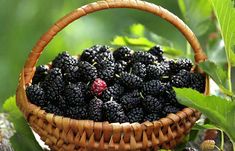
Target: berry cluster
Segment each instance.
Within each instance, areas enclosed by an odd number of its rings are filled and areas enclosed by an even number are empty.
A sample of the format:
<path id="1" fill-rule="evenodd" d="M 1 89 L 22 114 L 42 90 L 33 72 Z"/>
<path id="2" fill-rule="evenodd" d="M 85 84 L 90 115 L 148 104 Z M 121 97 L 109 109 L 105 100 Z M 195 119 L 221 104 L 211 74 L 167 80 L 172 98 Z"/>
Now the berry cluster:
<path id="1" fill-rule="evenodd" d="M 163 55 L 162 49 L 158 46 L 153 47 L 148 51 L 134 51 L 127 47 L 121 47 L 112 52 L 108 46 L 96 45 L 92 47 L 84 50 L 79 59 L 71 56 L 66 52 L 61 53 L 52 61 L 51 65 L 41 65 L 36 68 L 35 74 L 32 80 L 32 84 L 26 88 L 26 93 L 29 100 L 34 104 L 40 107 L 50 113 L 76 119 L 88 119 L 96 121 L 122 122 L 140 122 L 157 120 L 165 116 L 170 113 L 175 113 L 185 107 L 177 102 L 176 96 L 172 87 L 187 88 L 192 88 L 200 92 L 204 92 L 205 79 L 201 74 L 189 72 L 193 65 L 189 59 L 166 59 Z"/>

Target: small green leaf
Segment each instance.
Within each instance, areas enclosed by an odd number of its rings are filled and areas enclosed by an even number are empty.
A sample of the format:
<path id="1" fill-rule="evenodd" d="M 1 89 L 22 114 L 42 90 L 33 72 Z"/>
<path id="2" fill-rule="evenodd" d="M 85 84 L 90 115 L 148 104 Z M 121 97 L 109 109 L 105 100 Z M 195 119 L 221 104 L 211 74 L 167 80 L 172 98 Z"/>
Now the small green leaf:
<path id="1" fill-rule="evenodd" d="M 185 88 L 183 89 L 178 88 L 174 88 L 176 92 L 178 101 L 182 104 L 196 109 L 200 111 L 211 120 L 214 124 L 227 133 L 230 138 L 234 143 L 235 141 L 235 130 L 234 132 L 235 126 L 235 102 L 229 101 L 220 97 L 214 96 L 205 96 L 202 94 L 194 90 Z"/>
<path id="2" fill-rule="evenodd" d="M 142 24 L 134 24 L 130 27 L 130 31 L 132 35 L 139 37 L 143 37 L 144 36 L 145 28 Z"/>
<path id="3" fill-rule="evenodd" d="M 112 45 L 123 46 L 127 45 L 124 39 L 124 37 L 120 36 L 116 36 L 111 43 Z"/>
<path id="4" fill-rule="evenodd" d="M 40 147 L 38 143 L 35 139 L 33 134 L 30 128 L 27 123 L 22 114 L 16 105 L 16 102 L 15 97 L 11 97 L 5 101 L 3 105 L 3 110 L 9 114 L 9 119 L 14 125 L 16 132 L 11 138 L 10 140 L 13 147 L 15 151 L 43 151 L 41 147 Z"/>

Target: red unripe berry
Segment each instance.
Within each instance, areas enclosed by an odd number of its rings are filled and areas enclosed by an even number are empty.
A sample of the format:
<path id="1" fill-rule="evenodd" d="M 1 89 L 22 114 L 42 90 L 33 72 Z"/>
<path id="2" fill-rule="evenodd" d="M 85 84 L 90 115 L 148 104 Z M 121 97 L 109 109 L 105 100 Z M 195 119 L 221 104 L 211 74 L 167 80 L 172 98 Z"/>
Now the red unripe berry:
<path id="1" fill-rule="evenodd" d="M 107 86 L 106 82 L 99 78 L 95 79 L 96 80 L 92 83 L 91 90 L 93 94 L 94 92 L 94 94 L 99 96 L 100 95 L 101 95 L 103 91 L 107 88 Z"/>

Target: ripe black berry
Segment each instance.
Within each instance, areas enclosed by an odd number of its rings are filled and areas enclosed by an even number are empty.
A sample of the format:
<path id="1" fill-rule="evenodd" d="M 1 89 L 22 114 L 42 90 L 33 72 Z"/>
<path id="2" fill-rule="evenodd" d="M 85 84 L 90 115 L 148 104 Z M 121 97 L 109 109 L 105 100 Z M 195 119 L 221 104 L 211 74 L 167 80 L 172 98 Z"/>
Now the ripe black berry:
<path id="1" fill-rule="evenodd" d="M 142 99 L 140 93 L 136 90 L 132 92 L 122 96 L 119 101 L 121 105 L 122 105 L 125 110 L 125 111 L 129 111 L 129 110 L 134 108 L 140 105 L 142 101 Z"/>
<path id="2" fill-rule="evenodd" d="M 146 74 L 146 68 L 145 64 L 143 64 L 139 62 L 138 62 L 134 64 L 133 65 L 131 69 L 131 73 L 136 75 L 140 77 L 141 78 L 145 78 Z"/>
<path id="3" fill-rule="evenodd" d="M 102 121 L 102 117 L 103 113 L 102 111 L 103 107 L 103 101 L 97 98 L 95 98 L 91 100 L 89 104 L 89 119 L 91 120 L 98 121 L 96 122 L 101 121 Z"/>
<path id="4" fill-rule="evenodd" d="M 97 69 L 92 65 L 88 62 L 84 61 L 80 61 L 79 63 L 78 61 L 78 71 L 77 69 L 78 78 L 85 82 L 92 81 L 96 79 L 97 77 Z"/>
<path id="5" fill-rule="evenodd" d="M 184 70 L 180 70 L 180 72 L 174 76 L 172 76 L 171 81 L 172 86 L 178 87 L 179 88 L 186 87 L 186 88 L 190 86 L 190 74 L 191 76 L 190 72 L 183 69 Z"/>
<path id="6" fill-rule="evenodd" d="M 160 62 L 164 61 L 163 55 L 163 51 L 160 46 L 155 46 L 151 48 L 148 50 L 149 53 L 157 57 L 157 61 Z"/>
<path id="7" fill-rule="evenodd" d="M 48 113 L 52 113 L 59 116 L 63 116 L 64 114 L 64 112 L 57 106 L 48 102 L 47 106 L 44 106 L 43 109 Z"/>
<path id="8" fill-rule="evenodd" d="M 103 60 L 99 63 L 95 64 L 96 67 L 98 71 L 98 77 L 106 81 L 107 82 L 113 81 L 111 80 L 113 79 L 115 72 L 115 66 L 114 62 L 106 60 Z"/>
<path id="9" fill-rule="evenodd" d="M 26 88 L 26 94 L 30 102 L 34 104 L 43 107 L 41 106 L 45 106 L 46 102 L 45 104 L 45 94 L 43 90 L 39 85 L 35 84 L 36 85 L 31 85 Z"/>
<path id="10" fill-rule="evenodd" d="M 45 97 L 47 101 L 56 101 L 60 98 L 58 98 L 63 90 L 64 86 L 64 82 L 62 74 L 60 69 L 58 68 L 54 68 L 52 69 L 51 69 L 46 77 L 44 82 L 42 84 L 42 88 L 44 89 L 45 93 Z"/>
<path id="11" fill-rule="evenodd" d="M 115 65 L 115 73 L 118 74 L 119 74 L 125 71 L 127 66 L 127 62 L 123 61 L 124 60 L 120 60 L 116 62 Z"/>
<path id="12" fill-rule="evenodd" d="M 159 113 L 151 113 L 144 116 L 144 121 L 148 121 L 152 122 L 153 121 L 158 120 L 163 117 L 163 115 Z"/>
<path id="13" fill-rule="evenodd" d="M 139 77 L 133 74 L 125 72 L 121 73 L 119 78 L 122 85 L 123 85 L 127 88 L 132 89 L 141 88 L 143 84 L 143 82 L 142 78 Z"/>
<path id="14" fill-rule="evenodd" d="M 113 52 L 113 55 L 116 61 L 120 60 L 124 60 L 124 61 L 128 62 L 133 53 L 133 51 L 129 48 L 125 46 L 123 46 L 119 48 Z"/>
<path id="15" fill-rule="evenodd" d="M 128 112 L 127 115 L 128 118 L 130 123 L 138 122 L 141 123 L 142 122 L 144 117 L 144 113 L 142 108 L 134 108 Z"/>
<path id="16" fill-rule="evenodd" d="M 84 50 L 80 58 L 81 61 L 86 61 L 92 64 L 98 61 L 100 61 L 104 59 L 106 60 L 108 59 L 109 61 L 109 59 L 113 60 L 112 54 L 108 51 L 109 49 L 109 47 L 104 45 L 105 46 L 101 45 L 95 45 L 89 48 Z"/>
<path id="17" fill-rule="evenodd" d="M 105 102 L 103 106 L 104 114 L 105 116 L 106 114 L 106 120 L 108 120 L 110 122 L 116 122 L 123 123 L 127 121 L 128 121 L 128 119 L 124 112 L 124 111 L 121 105 L 116 102 L 111 100 L 112 101 Z"/>
<path id="18" fill-rule="evenodd" d="M 119 84 L 114 84 L 114 85 L 109 87 L 105 90 L 103 92 L 101 96 L 102 100 L 105 102 L 110 101 L 112 96 L 114 100 L 116 100 L 121 96 L 124 91 L 124 88 Z"/>
<path id="19" fill-rule="evenodd" d="M 201 93 L 203 93 L 205 90 L 205 78 L 202 74 L 198 73 L 191 73 L 191 76 L 190 81 L 191 79 L 190 83 L 190 87 L 200 92 Z"/>
<path id="20" fill-rule="evenodd" d="M 86 105 L 84 106 L 69 106 L 69 107 L 66 112 L 65 115 L 68 117 L 75 119 L 87 119 L 88 115 L 87 112 L 88 114 L 87 110 L 87 106 Z"/>
<path id="21" fill-rule="evenodd" d="M 32 84 L 37 84 L 45 80 L 46 75 L 47 76 L 49 68 L 47 65 L 41 65 L 37 67 L 33 78 L 32 80 Z"/>
<path id="22" fill-rule="evenodd" d="M 183 69 L 187 71 L 190 71 L 193 65 L 192 66 L 192 61 L 188 59 L 173 59 L 166 61 L 169 63 L 171 71 L 173 74 L 177 74 L 179 71 Z"/>
<path id="23" fill-rule="evenodd" d="M 66 100 L 68 103 L 69 104 L 73 106 L 81 106 L 85 104 L 86 103 L 85 99 L 85 95 L 84 91 L 85 87 L 83 83 L 72 84 L 72 83 L 68 85 L 65 88 L 64 92 L 64 96 Z"/>
<path id="24" fill-rule="evenodd" d="M 68 67 L 77 63 L 77 60 L 68 54 L 68 52 L 63 52 L 59 54 L 52 62 L 52 68 L 60 68 L 63 72 L 66 71 L 67 68 L 70 68 Z"/>
<path id="25" fill-rule="evenodd" d="M 163 84 L 158 80 L 153 80 L 146 82 L 143 86 L 142 92 L 143 90 L 144 95 L 151 95 L 156 96 L 162 92 L 164 92 L 165 88 Z"/>
<path id="26" fill-rule="evenodd" d="M 142 103 L 144 108 L 146 112 L 151 113 L 156 113 L 160 112 L 163 106 L 163 102 L 164 102 L 163 98 L 159 97 L 154 97 L 149 95 L 145 97 Z"/>
<path id="27" fill-rule="evenodd" d="M 144 64 L 151 64 L 155 62 L 156 61 L 156 57 L 149 53 L 141 51 L 138 51 L 134 53 L 131 59 L 131 60 L 133 63 L 140 62 Z"/>
<path id="28" fill-rule="evenodd" d="M 173 105 L 166 105 L 168 106 L 164 106 L 163 111 L 162 111 L 164 115 L 166 115 L 170 113 L 175 113 L 179 111 L 180 109 L 177 107 Z"/>

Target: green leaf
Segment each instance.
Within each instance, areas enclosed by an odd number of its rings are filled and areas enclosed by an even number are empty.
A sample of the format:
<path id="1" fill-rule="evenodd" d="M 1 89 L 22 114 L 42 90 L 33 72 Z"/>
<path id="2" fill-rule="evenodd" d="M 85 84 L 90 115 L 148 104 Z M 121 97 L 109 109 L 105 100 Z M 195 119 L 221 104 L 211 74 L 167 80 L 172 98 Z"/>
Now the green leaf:
<path id="1" fill-rule="evenodd" d="M 131 34 L 135 36 L 142 37 L 144 36 L 145 28 L 142 24 L 132 24 L 134 25 L 130 26 L 130 30 Z"/>
<path id="2" fill-rule="evenodd" d="M 235 141 L 235 130 L 234 132 L 235 126 L 235 102 L 229 101 L 220 97 L 214 96 L 205 96 L 202 94 L 194 90 L 185 88 L 183 89 L 178 88 L 174 88 L 176 92 L 178 101 L 182 104 L 196 109 L 200 111 L 211 120 L 214 124 L 227 133 L 227 134 L 234 143 Z"/>
<path id="3" fill-rule="evenodd" d="M 208 30 L 211 24 L 211 17 L 212 8 L 210 2 L 209 4 L 209 0 L 178 0 L 178 4 L 187 24 L 197 36 L 200 36 L 206 33 Z"/>
<path id="4" fill-rule="evenodd" d="M 215 13 L 218 20 L 221 31 L 221 34 L 225 44 L 225 48 L 228 61 L 234 66 L 235 66 L 235 54 L 233 50 L 233 46 L 235 45 L 235 19 L 234 21 L 235 15 L 235 10 L 234 8 L 231 0 L 223 0 L 223 2 L 220 1 L 222 0 L 211 0 L 212 5 Z"/>
<path id="5" fill-rule="evenodd" d="M 211 61 L 204 61 L 206 62 L 201 62 L 199 65 L 199 67 L 203 69 L 203 71 L 205 71 L 218 85 L 224 93 L 230 96 L 233 96 L 233 93 L 228 90 L 227 87 L 227 76 L 225 71 L 218 65 Z"/>
<path id="6" fill-rule="evenodd" d="M 203 125 L 195 124 L 193 128 L 191 129 L 198 130 L 211 129 L 215 129 L 220 130 L 218 127 L 212 124 L 205 124 Z"/>
<path id="7" fill-rule="evenodd" d="M 129 46 L 133 46 L 138 47 L 143 49 L 147 49 L 154 46 L 156 44 L 144 37 L 132 38 L 125 36 L 116 36 L 112 42 L 110 42 L 114 45 L 122 46 L 126 45 Z"/>
<path id="8" fill-rule="evenodd" d="M 10 140 L 13 147 L 15 151 L 43 151 L 41 147 L 40 147 L 38 143 L 35 139 L 33 134 L 30 128 L 27 123 L 22 114 L 16 105 L 16 102 L 15 97 L 11 97 L 5 101 L 3 105 L 3 110 L 9 114 L 9 119 L 14 125 L 16 132 L 11 138 Z"/>

